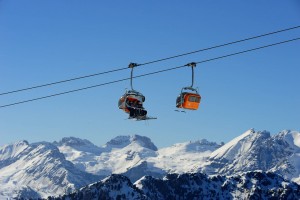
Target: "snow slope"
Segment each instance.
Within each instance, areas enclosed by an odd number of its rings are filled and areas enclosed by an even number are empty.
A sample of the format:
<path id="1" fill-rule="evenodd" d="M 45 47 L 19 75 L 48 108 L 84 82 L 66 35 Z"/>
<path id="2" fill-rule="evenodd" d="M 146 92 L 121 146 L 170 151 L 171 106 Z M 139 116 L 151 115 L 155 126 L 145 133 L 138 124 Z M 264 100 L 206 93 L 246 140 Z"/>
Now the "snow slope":
<path id="1" fill-rule="evenodd" d="M 99 177 L 85 172 L 78 171 L 71 162 L 65 160 L 64 154 L 60 153 L 56 146 L 50 143 L 42 142 L 30 144 L 26 141 L 21 141 L 13 144 L 4 146 L 0 150 L 0 197 L 19 197 L 20 195 L 23 197 L 28 195 L 33 198 L 44 197 L 55 194 L 61 194 L 72 191 L 89 183 L 99 180 Z"/>
<path id="2" fill-rule="evenodd" d="M 252 128 L 240 136 L 234 139 L 215 151 L 211 154 L 208 160 L 205 164 L 199 166 L 197 171 L 203 172 L 209 174 L 225 174 L 229 175 L 247 171 L 261 170 L 266 171 L 270 171 L 282 174 L 285 178 L 290 179 L 299 183 L 300 177 L 300 149 L 299 144 L 300 132 L 285 130 L 276 135 L 271 136 L 269 132 L 265 131 L 256 131 Z"/>
<path id="3" fill-rule="evenodd" d="M 147 161 L 151 163 L 156 167 L 164 170 L 169 173 L 185 173 L 190 171 L 196 166 L 198 166 L 205 162 L 212 152 L 221 146 L 216 143 L 212 142 L 208 142 L 207 140 L 203 139 L 193 142 L 191 141 L 183 143 L 177 143 L 170 147 L 163 148 L 158 150 L 156 157 L 148 158 Z"/>
<path id="4" fill-rule="evenodd" d="M 150 139 L 146 137 L 137 135 L 131 136 L 119 136 L 111 140 L 101 147 L 97 147 L 93 144 L 91 145 L 93 150 L 86 151 L 81 147 L 84 141 L 78 138 L 67 138 L 63 138 L 62 141 L 54 143 L 69 161 L 73 162 L 77 168 L 87 172 L 103 176 L 107 176 L 113 173 L 118 174 L 124 174 L 134 181 L 145 175 L 151 175 L 157 177 L 161 177 L 165 174 L 170 172 L 175 173 L 182 173 L 190 171 L 194 168 L 196 163 L 203 163 L 207 159 L 211 152 L 218 148 L 221 145 L 203 140 L 192 142 L 179 143 L 169 147 L 158 150 L 156 146 L 152 143 Z M 89 145 L 92 142 L 86 141 Z M 68 142 L 69 139 L 73 142 Z M 73 145 L 74 143 L 80 146 Z"/>
<path id="5" fill-rule="evenodd" d="M 78 144 L 82 144 L 83 140 L 77 138 L 63 138 L 62 141 L 54 143 L 59 149 L 66 157 L 70 161 L 74 163 L 76 167 L 84 171 L 95 174 L 103 176 L 109 175 L 113 173 L 122 173 L 126 172 L 130 168 L 136 166 L 142 159 L 147 157 L 156 156 L 157 147 L 153 144 L 149 138 L 137 135 L 131 136 L 119 136 L 111 140 L 101 147 L 96 147 L 93 143 L 92 146 L 92 150 L 87 151 L 77 145 L 70 145 L 69 139 L 75 140 L 76 139 Z M 92 143 L 87 141 L 84 141 L 87 143 Z"/>

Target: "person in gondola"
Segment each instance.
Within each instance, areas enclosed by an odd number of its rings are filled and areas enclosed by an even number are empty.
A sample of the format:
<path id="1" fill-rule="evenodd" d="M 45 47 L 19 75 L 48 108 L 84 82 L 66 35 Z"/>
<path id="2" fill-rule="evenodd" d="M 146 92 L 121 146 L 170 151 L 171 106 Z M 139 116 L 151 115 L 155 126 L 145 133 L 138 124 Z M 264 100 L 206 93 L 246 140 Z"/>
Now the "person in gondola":
<path id="1" fill-rule="evenodd" d="M 135 118 L 136 114 L 135 113 L 135 108 L 133 106 L 133 102 L 132 101 L 128 101 L 128 105 L 127 108 L 129 111 L 129 115 L 131 118 Z"/>
<path id="2" fill-rule="evenodd" d="M 147 115 L 147 111 L 143 109 L 140 110 L 141 116 L 143 116 L 143 117 Z"/>
<path id="3" fill-rule="evenodd" d="M 130 111 L 130 117 L 134 118 L 139 117 L 145 117 L 147 113 L 147 111 L 143 108 L 141 103 L 137 101 L 134 101 L 129 109 Z"/>
<path id="4" fill-rule="evenodd" d="M 143 107 L 141 102 L 138 102 L 137 105 L 137 111 L 139 116 L 144 117 L 147 115 L 147 112 Z"/>

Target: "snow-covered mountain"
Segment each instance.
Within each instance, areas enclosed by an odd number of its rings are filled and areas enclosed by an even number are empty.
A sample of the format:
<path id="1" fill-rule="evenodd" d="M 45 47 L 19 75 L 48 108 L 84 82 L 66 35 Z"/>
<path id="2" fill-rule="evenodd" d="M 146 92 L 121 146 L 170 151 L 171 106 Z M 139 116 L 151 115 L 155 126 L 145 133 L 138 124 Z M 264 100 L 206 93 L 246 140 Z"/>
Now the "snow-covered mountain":
<path id="1" fill-rule="evenodd" d="M 10 145 L 6 145 L 0 148 L 0 199 L 6 197 L 29 197 L 34 198 L 58 195 L 95 182 L 113 174 L 126 175 L 132 183 L 144 176 L 150 176 L 154 178 L 161 178 L 170 173 L 182 174 L 189 173 L 204 173 L 210 175 L 244 176 L 243 173 L 258 170 L 280 174 L 287 179 L 300 183 L 300 133 L 295 131 L 284 131 L 272 136 L 266 131 L 256 131 L 252 128 L 226 144 L 219 144 L 205 140 L 193 141 L 175 144 L 169 147 L 158 149 L 149 138 L 137 135 L 116 137 L 100 147 L 87 140 L 72 137 L 64 138 L 60 141 L 51 143 L 43 142 L 30 144 L 26 141 L 21 141 Z"/>
<path id="2" fill-rule="evenodd" d="M 204 163 L 213 151 L 217 149 L 222 145 L 202 139 L 194 142 L 191 141 L 187 142 L 174 144 L 173 146 L 164 148 L 158 150 L 158 157 L 147 158 L 149 162 L 153 162 L 155 167 L 162 169 L 169 173 L 183 173 L 190 172 L 193 168 L 195 164 L 199 165 L 200 163 Z"/>
<path id="3" fill-rule="evenodd" d="M 0 150 L 0 199 L 8 197 L 28 197 L 33 198 L 46 197 L 50 195 L 68 193 L 78 188 L 100 179 L 100 177 L 80 171 L 70 162 L 66 160 L 63 154 L 52 143 L 42 142 L 30 144 L 26 141 L 20 141 L 13 144 L 3 146 Z"/>
<path id="4" fill-rule="evenodd" d="M 271 172 L 266 172 L 256 171 L 254 172 L 248 172 L 237 175 L 227 177 L 218 175 L 209 177 L 206 175 L 200 173 L 176 174 L 169 174 L 162 179 L 154 178 L 150 176 L 145 176 L 133 184 L 131 183 L 129 179 L 121 175 L 112 175 L 101 181 L 78 190 L 74 193 L 57 198 L 48 198 L 51 200 L 62 200 L 97 199 L 154 199 L 158 200 L 173 199 L 263 199 L 300 199 L 300 186 L 292 182 L 285 180 L 280 176 Z"/>
<path id="5" fill-rule="evenodd" d="M 252 129 L 247 131 L 243 134 L 232 140 L 212 153 L 209 158 L 208 161 L 198 167 L 198 171 L 210 174 L 224 174 L 229 175 L 241 172 L 258 170 L 269 171 L 281 174 L 286 178 L 300 183 L 300 133 L 295 131 L 283 131 L 276 135 L 271 136 L 269 132 L 265 131 L 256 131 Z"/>
<path id="6" fill-rule="evenodd" d="M 207 159 L 211 152 L 217 149 L 220 145 L 203 139 L 199 141 L 193 142 L 178 143 L 170 147 L 159 149 L 159 151 L 149 138 L 137 135 L 131 136 L 119 136 L 111 140 L 101 147 L 97 147 L 88 141 L 77 138 L 64 138 L 59 142 L 54 142 L 62 153 L 66 156 L 67 160 L 71 161 L 77 168 L 90 173 L 103 176 L 107 176 L 113 173 L 116 174 L 123 174 L 129 177 L 133 181 L 137 180 L 143 176 L 148 175 L 159 177 L 171 172 L 174 173 L 183 173 L 192 170 L 195 163 L 203 162 Z M 86 144 L 91 148 L 87 150 Z"/>
<path id="7" fill-rule="evenodd" d="M 80 200 L 84 199 L 85 200 L 97 199 L 110 200 L 123 199 L 123 200 L 127 199 L 138 200 L 151 200 L 145 196 L 142 191 L 135 187 L 132 183 L 126 176 L 113 174 L 108 177 L 98 182 L 84 187 L 71 194 L 65 195 L 61 197 L 48 197 L 48 200 L 69 200 L 73 199 Z"/>
<path id="8" fill-rule="evenodd" d="M 63 138 L 62 141 L 54 143 L 59 149 L 66 157 L 70 161 L 74 163 L 76 167 L 84 171 L 94 174 L 103 176 L 107 176 L 113 173 L 125 173 L 129 169 L 139 164 L 145 158 L 149 157 L 156 156 L 157 147 L 153 144 L 149 138 L 137 135 L 131 136 L 119 136 L 111 140 L 101 147 L 96 147 L 95 145 L 89 145 L 91 142 L 77 138 Z M 91 149 L 85 150 L 90 146 Z M 86 148 L 86 144 L 88 144 Z"/>
<path id="9" fill-rule="evenodd" d="M 85 139 L 81 139 L 73 137 L 64 137 L 66 138 L 62 138 L 62 140 L 58 142 L 53 142 L 54 145 L 58 146 L 62 146 L 69 147 L 75 150 L 88 153 L 99 154 L 102 152 L 102 148 L 99 147 L 95 145 L 91 142 Z M 74 155 L 69 155 L 69 157 L 72 157 Z"/>

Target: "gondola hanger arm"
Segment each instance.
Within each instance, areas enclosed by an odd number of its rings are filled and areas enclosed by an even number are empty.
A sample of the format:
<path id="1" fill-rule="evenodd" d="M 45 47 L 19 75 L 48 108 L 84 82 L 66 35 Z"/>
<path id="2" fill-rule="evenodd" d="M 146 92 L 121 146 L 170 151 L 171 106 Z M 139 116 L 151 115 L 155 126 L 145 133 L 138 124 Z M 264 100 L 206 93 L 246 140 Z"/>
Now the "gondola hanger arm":
<path id="1" fill-rule="evenodd" d="M 131 68 L 131 77 L 130 78 L 131 90 L 134 91 L 132 84 L 133 86 L 132 82 L 133 76 L 133 71 L 134 67 L 136 67 L 140 65 L 136 63 L 130 63 L 128 66 L 128 68 Z"/>
<path id="2" fill-rule="evenodd" d="M 194 81 L 194 67 L 196 67 L 197 63 L 196 62 L 192 62 L 185 65 L 186 66 L 193 68 L 192 69 L 192 85 L 189 87 L 185 87 L 192 90 L 195 90 L 193 89 Z"/>

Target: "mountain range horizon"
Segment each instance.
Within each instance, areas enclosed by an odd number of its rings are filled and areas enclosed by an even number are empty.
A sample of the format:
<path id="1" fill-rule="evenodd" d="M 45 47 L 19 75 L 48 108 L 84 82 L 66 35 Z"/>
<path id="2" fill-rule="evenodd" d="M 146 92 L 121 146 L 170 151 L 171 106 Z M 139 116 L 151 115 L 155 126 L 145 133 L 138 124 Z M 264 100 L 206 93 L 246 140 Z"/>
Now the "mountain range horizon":
<path id="1" fill-rule="evenodd" d="M 159 148 L 146 136 L 136 135 L 118 136 L 113 138 L 100 147 L 87 140 L 74 137 L 64 137 L 59 141 L 29 143 L 26 139 L 0 147 L 0 183 L 2 187 L 0 191 L 0 197 L 25 197 L 44 198 L 71 193 L 75 190 L 103 179 L 113 174 L 120 174 L 128 177 L 132 183 L 136 182 L 146 175 L 155 178 L 162 178 L 169 174 L 200 173 L 210 175 L 221 175 L 230 176 L 258 170 L 278 174 L 287 180 L 300 184 L 300 132 L 288 130 L 284 130 L 272 136 L 269 131 L 257 131 L 250 128 L 248 131 L 226 143 L 211 142 L 204 139 L 177 143 L 169 147 Z"/>

